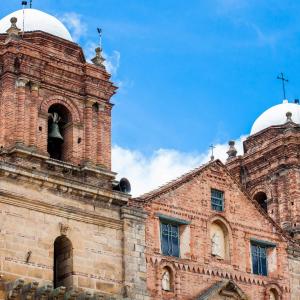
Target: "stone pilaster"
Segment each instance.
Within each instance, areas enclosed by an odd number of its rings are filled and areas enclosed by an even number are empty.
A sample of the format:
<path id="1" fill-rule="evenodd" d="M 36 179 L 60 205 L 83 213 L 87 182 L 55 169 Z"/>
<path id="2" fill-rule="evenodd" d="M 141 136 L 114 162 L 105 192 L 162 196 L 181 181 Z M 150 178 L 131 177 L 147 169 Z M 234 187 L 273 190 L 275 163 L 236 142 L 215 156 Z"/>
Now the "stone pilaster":
<path id="1" fill-rule="evenodd" d="M 28 79 L 23 78 L 19 78 L 16 82 L 17 92 L 17 116 L 16 137 L 16 143 L 24 143 L 25 117 L 25 108 L 26 88 L 26 84 L 28 83 Z"/>
<path id="2" fill-rule="evenodd" d="M 36 146 L 37 136 L 37 127 L 38 113 L 38 109 L 37 105 L 39 94 L 39 87 L 40 87 L 38 83 L 31 83 L 31 94 L 30 113 L 30 123 L 29 130 L 30 128 L 29 141 L 29 145 L 32 146 Z"/>
<path id="3" fill-rule="evenodd" d="M 85 161 L 91 161 L 91 157 L 92 137 L 93 124 L 92 123 L 92 107 L 93 103 L 91 101 L 87 101 L 86 103 L 85 112 Z"/>
<path id="4" fill-rule="evenodd" d="M 147 274 L 146 270 L 145 247 L 145 221 L 147 214 L 142 210 L 134 208 L 123 207 L 121 213 L 121 218 L 123 221 L 123 249 L 124 281 L 124 296 L 126 299 L 135 300 L 135 299 L 144 300 L 149 299 L 148 297 L 146 281 Z"/>
<path id="5" fill-rule="evenodd" d="M 97 165 L 103 166 L 104 164 L 103 159 L 104 151 L 103 146 L 105 145 L 104 138 L 105 134 L 104 133 L 104 118 L 105 106 L 102 102 L 101 104 L 99 104 L 98 118 L 97 129 Z"/>

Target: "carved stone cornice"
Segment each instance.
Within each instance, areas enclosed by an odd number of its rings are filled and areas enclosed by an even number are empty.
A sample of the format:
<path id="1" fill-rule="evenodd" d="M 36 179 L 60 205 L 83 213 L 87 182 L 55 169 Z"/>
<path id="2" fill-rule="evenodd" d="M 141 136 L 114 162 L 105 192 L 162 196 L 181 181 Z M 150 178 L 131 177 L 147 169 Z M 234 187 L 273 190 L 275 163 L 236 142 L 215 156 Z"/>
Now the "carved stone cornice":
<path id="1" fill-rule="evenodd" d="M 7 190 L 0 189 L 0 203 L 3 203 L 36 211 L 46 214 L 55 215 L 55 216 L 77 221 L 96 225 L 116 229 L 122 229 L 122 224 L 121 220 L 111 218 L 103 216 L 99 214 L 93 212 L 89 212 L 73 207 L 66 207 L 62 205 L 56 204 L 55 205 L 43 202 L 38 200 L 32 199 L 27 198 L 19 194 L 6 191 Z"/>

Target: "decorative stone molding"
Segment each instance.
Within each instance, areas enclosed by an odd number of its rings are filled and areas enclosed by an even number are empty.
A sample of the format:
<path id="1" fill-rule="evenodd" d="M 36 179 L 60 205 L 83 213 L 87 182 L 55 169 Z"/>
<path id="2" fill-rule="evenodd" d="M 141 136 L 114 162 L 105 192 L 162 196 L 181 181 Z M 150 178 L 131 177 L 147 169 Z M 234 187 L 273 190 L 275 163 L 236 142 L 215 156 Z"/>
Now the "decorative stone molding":
<path id="1" fill-rule="evenodd" d="M 11 26 L 6 32 L 8 33 L 8 37 L 6 41 L 15 40 L 19 40 L 21 38 L 19 34 L 21 30 L 17 27 L 16 22 L 17 24 L 17 19 L 16 17 L 12 17 L 10 20 L 11 24 Z"/>
<path id="2" fill-rule="evenodd" d="M 92 60 L 93 63 L 97 66 L 105 67 L 104 66 L 104 64 L 103 64 L 105 60 L 103 57 L 102 52 L 102 48 L 98 47 L 95 49 L 96 55 Z"/>
<path id="3" fill-rule="evenodd" d="M 70 229 L 70 228 L 67 224 L 63 223 L 59 223 L 60 231 L 61 235 L 62 235 L 66 236 Z"/>
<path id="4" fill-rule="evenodd" d="M 37 91 L 38 92 L 40 88 L 40 83 L 35 82 L 31 82 L 31 91 Z"/>
<path id="5" fill-rule="evenodd" d="M 29 81 L 29 79 L 25 78 L 18 78 L 16 82 L 16 87 L 19 88 L 24 88 Z"/>

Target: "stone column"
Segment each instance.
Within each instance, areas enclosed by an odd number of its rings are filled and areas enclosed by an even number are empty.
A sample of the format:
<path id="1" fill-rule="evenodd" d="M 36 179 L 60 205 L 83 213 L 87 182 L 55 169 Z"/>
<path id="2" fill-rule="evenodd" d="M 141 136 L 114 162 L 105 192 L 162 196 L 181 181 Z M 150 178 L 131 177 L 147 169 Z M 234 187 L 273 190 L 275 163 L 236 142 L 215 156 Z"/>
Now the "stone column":
<path id="1" fill-rule="evenodd" d="M 31 86 L 31 94 L 30 113 L 30 119 L 29 117 L 30 122 L 29 131 L 30 129 L 29 136 L 29 146 L 37 146 L 37 140 L 38 112 L 38 106 L 39 88 L 39 84 L 37 83 L 32 83 Z"/>
<path id="2" fill-rule="evenodd" d="M 108 104 L 105 106 L 105 110 L 103 113 L 103 134 L 102 153 L 103 164 L 109 171 L 111 168 L 111 110 L 112 106 Z"/>
<path id="3" fill-rule="evenodd" d="M 17 116 L 16 137 L 16 143 L 20 143 L 24 144 L 25 118 L 25 107 L 26 89 L 26 85 L 28 82 L 28 80 L 24 78 L 20 78 L 16 80 L 17 94 Z"/>
<path id="4" fill-rule="evenodd" d="M 101 103 L 99 106 L 97 132 L 97 165 L 102 166 L 104 165 L 103 159 L 104 151 L 103 147 L 104 143 L 104 120 L 105 104 Z"/>
<path id="5" fill-rule="evenodd" d="M 92 108 L 93 102 L 89 100 L 87 100 L 85 110 L 85 147 L 84 158 L 86 162 L 88 162 L 92 161 L 91 154 L 92 153 L 91 149 L 92 145 Z"/>
<path id="6" fill-rule="evenodd" d="M 124 291 L 124 297 L 133 300 L 137 299 L 142 300 L 150 299 L 148 297 L 146 280 L 147 276 L 146 268 L 145 249 L 145 220 L 147 215 L 143 210 L 135 208 L 123 207 L 121 210 L 121 218 L 123 221 L 123 261 L 124 269 L 123 273 Z"/>

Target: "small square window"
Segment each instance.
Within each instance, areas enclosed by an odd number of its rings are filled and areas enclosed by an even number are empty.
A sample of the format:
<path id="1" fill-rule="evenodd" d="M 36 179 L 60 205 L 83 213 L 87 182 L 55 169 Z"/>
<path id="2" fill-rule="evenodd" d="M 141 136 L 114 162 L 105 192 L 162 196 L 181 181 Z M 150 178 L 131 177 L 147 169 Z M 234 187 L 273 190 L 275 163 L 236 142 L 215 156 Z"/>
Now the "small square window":
<path id="1" fill-rule="evenodd" d="M 224 211 L 224 193 L 225 192 L 214 189 L 211 189 L 211 206 L 213 210 L 220 211 Z"/>
<path id="2" fill-rule="evenodd" d="M 165 222 L 161 222 L 160 226 L 161 228 L 161 244 L 162 254 L 168 256 L 172 256 L 179 257 L 179 228 L 178 224 L 174 224 Z"/>

